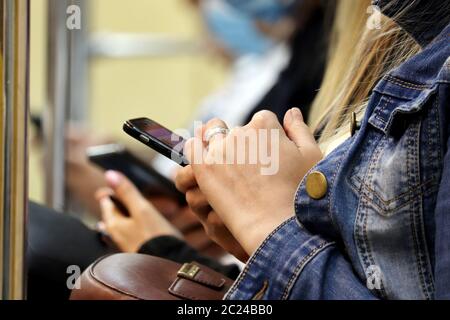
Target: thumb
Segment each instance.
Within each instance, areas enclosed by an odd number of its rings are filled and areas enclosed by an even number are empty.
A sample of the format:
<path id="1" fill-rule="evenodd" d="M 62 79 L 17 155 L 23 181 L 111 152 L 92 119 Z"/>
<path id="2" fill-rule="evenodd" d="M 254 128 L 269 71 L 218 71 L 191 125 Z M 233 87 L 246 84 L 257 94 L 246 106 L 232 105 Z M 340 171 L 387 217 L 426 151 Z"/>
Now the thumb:
<path id="1" fill-rule="evenodd" d="M 299 108 L 294 108 L 289 110 L 286 114 L 284 118 L 284 124 L 283 126 L 286 133 L 290 140 L 294 142 L 298 148 L 299 148 L 313 144 L 317 144 L 316 143 L 315 139 L 309 128 L 304 121 L 304 118 Z"/>

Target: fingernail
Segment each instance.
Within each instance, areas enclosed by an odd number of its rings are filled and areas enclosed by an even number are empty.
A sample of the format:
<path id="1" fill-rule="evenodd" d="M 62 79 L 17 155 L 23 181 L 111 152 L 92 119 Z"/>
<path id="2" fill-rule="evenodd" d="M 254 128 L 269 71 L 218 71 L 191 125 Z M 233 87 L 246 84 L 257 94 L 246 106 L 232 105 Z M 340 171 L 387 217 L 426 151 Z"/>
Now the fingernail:
<path id="1" fill-rule="evenodd" d="M 105 198 L 100 199 L 99 203 L 101 208 L 104 210 L 105 210 L 109 209 L 110 203 L 110 199 L 109 201 L 108 197 L 103 197 Z"/>
<path id="2" fill-rule="evenodd" d="M 105 173 L 105 177 L 107 182 L 110 186 L 114 188 L 119 186 L 121 182 L 121 176 L 118 172 L 109 170 Z"/>
<path id="3" fill-rule="evenodd" d="M 294 115 L 293 117 L 292 109 L 289 109 L 287 113 L 288 113 L 286 118 L 287 122 L 288 125 L 292 124 L 294 120 Z"/>
<path id="4" fill-rule="evenodd" d="M 303 123 L 303 117 L 301 112 L 299 108 L 292 108 L 291 111 L 291 115 L 295 121 L 302 121 Z"/>

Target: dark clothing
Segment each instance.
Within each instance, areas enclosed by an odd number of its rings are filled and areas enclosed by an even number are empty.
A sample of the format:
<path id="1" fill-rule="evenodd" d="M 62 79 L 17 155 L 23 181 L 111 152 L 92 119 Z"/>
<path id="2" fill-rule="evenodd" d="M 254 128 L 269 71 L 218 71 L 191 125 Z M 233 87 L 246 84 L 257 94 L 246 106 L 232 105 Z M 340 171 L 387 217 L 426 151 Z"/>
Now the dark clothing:
<path id="1" fill-rule="evenodd" d="M 99 234 L 89 229 L 77 219 L 66 214 L 62 214 L 30 202 L 29 209 L 27 258 L 28 274 L 28 299 L 68 299 L 70 292 L 66 284 L 69 275 L 66 269 L 72 265 L 79 266 L 80 270 L 84 270 L 99 257 L 114 252 L 100 240 Z"/>
<path id="2" fill-rule="evenodd" d="M 69 299 L 70 291 L 66 282 L 73 273 L 68 271 L 68 266 L 77 266 L 81 272 L 96 260 L 102 256 L 119 252 L 114 248 L 105 243 L 99 233 L 88 228 L 77 219 L 67 214 L 59 213 L 30 202 L 29 211 L 27 259 L 28 271 L 28 299 L 32 300 L 41 299 Z M 196 261 L 213 269 L 232 279 L 236 279 L 240 271 L 238 267 L 234 265 L 226 266 L 200 254 L 185 242 L 171 236 L 163 236 L 149 241 L 140 248 L 139 253 L 165 258 L 180 263 Z"/>

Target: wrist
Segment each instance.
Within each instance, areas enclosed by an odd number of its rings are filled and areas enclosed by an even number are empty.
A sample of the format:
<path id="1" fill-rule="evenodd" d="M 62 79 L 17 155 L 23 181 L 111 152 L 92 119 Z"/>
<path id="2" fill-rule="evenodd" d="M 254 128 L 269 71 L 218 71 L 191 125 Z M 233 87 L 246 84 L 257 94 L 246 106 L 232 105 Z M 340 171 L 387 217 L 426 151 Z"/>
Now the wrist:
<path id="1" fill-rule="evenodd" d="M 286 221 L 295 215 L 291 213 L 274 217 L 266 221 L 260 221 L 256 224 L 254 223 L 250 228 L 244 228 L 242 233 L 241 233 L 240 237 L 236 237 L 244 250 L 251 257 L 254 253 L 271 234 L 282 224 Z"/>

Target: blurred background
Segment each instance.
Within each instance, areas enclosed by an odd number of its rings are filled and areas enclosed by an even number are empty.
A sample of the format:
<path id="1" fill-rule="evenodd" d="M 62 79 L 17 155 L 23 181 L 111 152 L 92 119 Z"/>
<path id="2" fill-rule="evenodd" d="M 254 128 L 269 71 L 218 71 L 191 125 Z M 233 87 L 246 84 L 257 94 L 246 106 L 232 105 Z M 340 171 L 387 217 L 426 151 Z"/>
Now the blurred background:
<path id="1" fill-rule="evenodd" d="M 127 119 L 144 116 L 155 119 L 170 128 L 180 128 L 186 124 L 203 98 L 223 83 L 228 71 L 227 63 L 213 57 L 198 45 L 205 32 L 197 10 L 185 0 L 130 0 L 125 2 L 120 0 L 89 0 L 82 3 L 82 30 L 75 30 L 71 32 L 83 32 L 95 52 L 90 54 L 87 60 L 86 75 L 82 85 L 85 98 L 84 106 L 79 106 L 87 111 L 82 122 L 97 134 L 107 134 L 124 143 L 130 143 L 130 139 L 122 133 L 122 123 Z M 41 114 L 49 100 L 47 77 L 49 73 L 47 56 L 49 14 L 49 0 L 32 0 L 31 5 L 31 45 L 30 104 L 32 114 Z M 45 199 L 44 186 L 44 173 L 42 169 L 43 153 L 41 144 L 31 140 L 30 157 L 30 179 L 29 183 L 30 199 L 43 203 Z M 136 48 L 136 52 L 124 52 L 122 57 L 105 55 L 101 48 L 110 45 L 108 39 L 121 34 L 130 34 L 156 40 L 150 42 L 150 48 L 143 49 L 144 55 L 136 54 L 143 48 Z M 32 137 L 35 130 L 32 126 Z"/>

